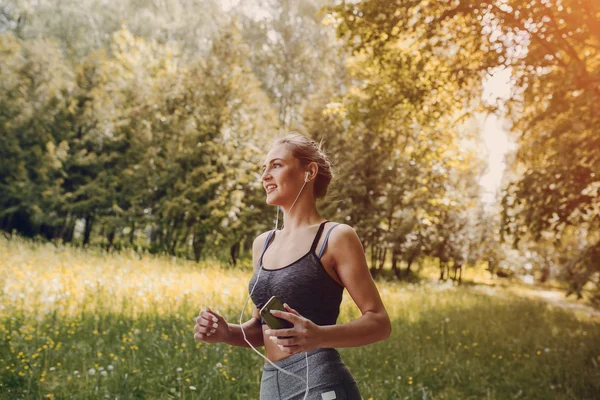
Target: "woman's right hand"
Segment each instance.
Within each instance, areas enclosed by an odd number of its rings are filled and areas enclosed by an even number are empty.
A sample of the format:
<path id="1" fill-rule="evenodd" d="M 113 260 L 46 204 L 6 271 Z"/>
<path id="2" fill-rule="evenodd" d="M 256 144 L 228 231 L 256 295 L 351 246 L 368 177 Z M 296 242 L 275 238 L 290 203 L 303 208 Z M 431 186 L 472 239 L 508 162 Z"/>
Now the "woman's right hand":
<path id="1" fill-rule="evenodd" d="M 228 325 L 224 318 L 214 311 L 207 307 L 206 309 L 201 311 L 198 317 L 195 318 L 196 322 L 194 338 L 208 343 L 212 343 L 225 342 L 230 333 Z"/>

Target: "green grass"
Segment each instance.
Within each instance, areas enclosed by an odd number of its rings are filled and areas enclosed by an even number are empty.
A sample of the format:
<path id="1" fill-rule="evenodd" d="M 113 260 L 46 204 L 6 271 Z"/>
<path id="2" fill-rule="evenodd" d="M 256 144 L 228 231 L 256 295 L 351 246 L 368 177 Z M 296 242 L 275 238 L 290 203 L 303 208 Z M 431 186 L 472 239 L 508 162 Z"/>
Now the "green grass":
<path id="1" fill-rule="evenodd" d="M 193 319 L 203 305 L 215 306 L 229 322 L 237 322 L 245 299 L 250 271 L 225 269 L 207 263 L 202 265 L 165 258 L 147 258 L 140 260 L 132 255 L 105 255 L 73 249 L 56 249 L 50 245 L 30 244 L 20 239 L 0 242 L 0 394 L 3 398 L 144 399 L 258 399 L 262 360 L 248 348 L 203 344 L 193 339 Z M 393 334 L 388 340 L 363 347 L 338 349 L 357 381 L 364 399 L 600 399 L 600 321 L 541 301 L 515 295 L 504 296 L 484 294 L 472 287 L 445 287 L 432 284 L 404 284 L 381 281 L 378 286 L 393 322 Z M 346 292 L 339 323 L 348 322 L 360 314 Z"/>

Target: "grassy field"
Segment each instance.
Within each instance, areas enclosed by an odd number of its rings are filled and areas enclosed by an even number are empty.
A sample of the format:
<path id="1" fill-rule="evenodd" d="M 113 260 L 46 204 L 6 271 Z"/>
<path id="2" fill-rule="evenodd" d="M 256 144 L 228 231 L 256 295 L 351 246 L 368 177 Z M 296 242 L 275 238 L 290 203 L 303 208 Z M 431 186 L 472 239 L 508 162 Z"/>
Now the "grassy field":
<path id="1" fill-rule="evenodd" d="M 215 307 L 230 322 L 237 322 L 247 294 L 250 269 L 231 270 L 208 264 L 201 265 L 168 258 L 139 258 L 136 254 L 105 255 L 97 251 L 87 251 L 28 243 L 20 239 L 0 240 L 0 397 L 8 399 L 104 399 L 170 398 L 187 399 L 257 399 L 263 360 L 250 350 L 221 344 L 207 345 L 193 340 L 194 318 L 203 306 Z M 446 283 L 404 284 L 380 281 L 378 286 L 393 322 L 393 335 L 386 341 L 359 348 L 338 349 L 357 381 L 364 399 L 600 399 L 600 319 L 513 294 L 509 295 L 487 294 L 470 285 L 459 287 Z M 347 322 L 359 316 L 357 308 L 345 292 L 339 323 Z M 250 317 L 249 305 L 244 320 Z"/>

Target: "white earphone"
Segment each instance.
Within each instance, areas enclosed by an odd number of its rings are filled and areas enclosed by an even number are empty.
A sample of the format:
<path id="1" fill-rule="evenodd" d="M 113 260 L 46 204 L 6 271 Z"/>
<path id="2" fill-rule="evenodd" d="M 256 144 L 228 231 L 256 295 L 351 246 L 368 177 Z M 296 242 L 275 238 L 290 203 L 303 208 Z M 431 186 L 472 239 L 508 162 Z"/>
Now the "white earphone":
<path id="1" fill-rule="evenodd" d="M 247 338 L 242 324 L 243 314 L 259 279 L 260 273 L 263 268 L 258 268 L 258 274 L 255 283 L 252 288 L 250 295 L 246 301 L 241 313 L 239 321 L 241 331 L 246 342 L 253 350 L 255 352 L 273 366 L 282 372 L 291 376 L 297 377 L 301 380 L 306 382 L 306 389 L 305 393 L 304 400 L 306 400 L 310 389 L 308 379 L 309 375 L 308 362 L 308 355 L 305 351 L 306 365 L 306 379 L 305 379 L 298 375 L 287 371 L 283 369 L 276 365 L 267 358 L 262 354 L 251 344 Z M 304 187 L 307 182 L 309 182 L 310 172 L 306 170 L 305 177 L 305 181 L 289 211 L 287 212 L 289 213 L 295 204 Z M 278 222 L 279 208 L 278 208 L 276 224 L 275 230 L 277 230 Z"/>

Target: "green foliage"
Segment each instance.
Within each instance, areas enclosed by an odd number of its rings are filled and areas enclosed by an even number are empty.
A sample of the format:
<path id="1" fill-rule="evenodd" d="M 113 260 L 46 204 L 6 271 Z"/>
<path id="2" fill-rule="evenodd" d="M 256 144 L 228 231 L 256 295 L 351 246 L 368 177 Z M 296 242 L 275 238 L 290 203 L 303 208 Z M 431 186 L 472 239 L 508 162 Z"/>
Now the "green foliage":
<path id="1" fill-rule="evenodd" d="M 510 68 L 516 88 L 508 104 L 494 104 L 490 111 L 506 112 L 515 123 L 513 129 L 520 134 L 519 147 L 511 181 L 506 189 L 502 222 L 503 233 L 513 237 L 515 245 L 522 239 L 539 240 L 545 232 L 554 231 L 558 241 L 567 226 L 583 228 L 581 239 L 585 257 L 577 257 L 562 265 L 580 287 L 599 273 L 597 255 L 598 242 L 598 195 L 600 167 L 598 155 L 599 97 L 598 80 L 600 64 L 598 60 L 600 9 L 593 2 L 574 0 L 560 2 L 520 1 L 494 2 L 450 2 L 406 1 L 392 2 L 372 0 L 358 3 L 343 3 L 329 9 L 337 23 L 339 36 L 343 37 L 357 59 L 371 61 L 363 65 L 362 88 L 374 87 L 376 96 L 364 96 L 372 110 L 378 109 L 377 123 L 384 123 L 390 111 L 404 119 L 412 117 L 416 122 L 424 121 L 419 127 L 427 126 L 427 119 L 455 115 L 462 102 L 468 112 L 470 104 L 477 105 L 483 76 L 496 68 Z M 417 113 L 397 107 L 403 101 L 416 107 Z M 386 86 L 376 83 L 388 77 Z M 435 144 L 447 142 L 437 138 Z"/>
<path id="2" fill-rule="evenodd" d="M 54 41 L 43 39 L 22 42 L 11 33 L 0 35 L 0 51 L 2 62 L 0 73 L 3 88 L 0 98 L 0 168 L 0 216 L 3 228 L 13 228 L 30 235 L 39 232 L 51 235 L 56 235 L 55 221 L 61 217 L 63 205 L 56 194 L 64 179 L 63 167 L 69 148 L 69 133 L 71 126 L 70 98 L 74 89 L 73 75 Z"/>
<path id="3" fill-rule="evenodd" d="M 250 48 L 249 57 L 255 74 L 261 80 L 262 86 L 275 106 L 280 126 L 284 129 L 304 127 L 304 116 L 303 109 L 310 104 L 310 96 L 332 87 L 336 88 L 337 78 L 343 68 L 343 61 L 339 56 L 340 45 L 335 36 L 335 31 L 325 24 L 319 9 L 324 3 L 319 0 L 307 0 L 300 2 L 287 0 L 262 1 L 263 6 L 272 9 L 272 17 L 258 20 L 247 18 L 240 19 L 243 25 L 243 33 Z"/>
<path id="4" fill-rule="evenodd" d="M 468 210 L 477 209 L 478 190 L 477 179 L 482 172 L 482 161 L 472 144 L 476 131 L 463 120 L 476 110 L 474 100 L 481 89 L 480 74 L 470 72 L 466 65 L 486 56 L 481 52 L 474 54 L 468 53 L 467 39 L 459 32 L 451 44 L 446 31 L 429 31 L 426 25 L 416 24 L 413 17 L 428 18 L 443 12 L 444 5 L 416 8 L 413 3 L 370 1 L 356 4 L 342 4 L 328 9 L 337 24 L 338 35 L 346 40 L 346 45 L 351 54 L 347 62 L 349 77 L 349 89 L 338 101 L 327 106 L 324 113 L 335 116 L 346 143 L 336 148 L 335 153 L 344 153 L 338 164 L 344 187 L 340 190 L 348 200 L 343 208 L 361 232 L 365 246 L 372 245 L 372 270 L 382 269 L 388 248 L 392 253 L 392 265 L 395 270 L 398 261 L 404 259 L 408 264 L 406 275 L 415 258 L 428 254 L 459 265 L 468 257 L 464 247 L 476 226 L 468 221 Z M 451 232 L 458 234 L 450 240 Z"/>
<path id="5" fill-rule="evenodd" d="M 50 238 L 72 239 L 76 219 L 86 220 L 83 244 L 89 243 L 95 225 L 107 249 L 122 245 L 121 238 L 136 246 L 136 228 L 150 227 L 150 250 L 200 258 L 209 236 L 215 245 L 224 239 L 232 245 L 248 232 L 244 230 L 233 237 L 221 231 L 230 221 L 238 221 L 229 228 L 236 230 L 244 220 L 239 218 L 247 204 L 257 203 L 251 194 L 257 189 L 256 171 L 268 133 L 276 129 L 275 116 L 247 61 L 248 53 L 235 28 L 225 31 L 215 43 L 208 58 L 182 63 L 178 46 L 163 45 L 135 37 L 124 26 L 113 38 L 109 52 L 101 50 L 91 54 L 78 67 L 74 75 L 58 49 L 43 42 L 20 41 L 10 34 L 3 36 L 2 49 L 9 69 L 2 69 L 6 83 L 11 85 L 2 100 L 6 110 L 16 110 L 4 116 L 3 127 L 9 134 L 4 135 L 3 181 L 2 222 L 5 230 L 16 229 L 30 235 L 41 233 Z M 29 49 L 46 45 L 48 55 Z M 56 67 L 43 70 L 40 64 L 44 61 Z M 30 97 L 17 97 L 24 92 Z M 20 226 L 28 220 L 30 226 Z"/>
<path id="6" fill-rule="evenodd" d="M 351 224 L 362 238 L 374 275 L 390 262 L 397 277 L 410 276 L 412 264 L 427 256 L 439 260 L 442 280 L 447 270 L 486 261 L 492 274 L 504 262 L 520 263 L 498 240 L 497 229 L 537 260 L 571 283 L 574 294 L 598 276 L 600 166 L 598 137 L 599 13 L 598 5 L 582 0 L 567 0 L 556 4 L 537 0 L 493 2 L 367 1 L 337 4 L 319 9 L 321 2 L 260 1 L 268 16 L 253 15 L 245 6 L 224 12 L 216 1 L 123 2 L 107 4 L 94 0 L 70 2 L 43 1 L 21 0 L 1 6 L 0 76 L 4 90 L 0 94 L 0 228 L 59 241 L 101 245 L 110 250 L 126 246 L 195 259 L 212 254 L 235 263 L 246 254 L 256 234 L 268 228 L 257 166 L 276 130 L 295 128 L 321 142 L 333 161 L 336 177 L 321 207 L 325 216 Z M 502 211 L 482 209 L 478 184 L 484 165 L 473 117 L 481 112 L 505 113 L 521 137 L 504 194 Z M 509 102 L 486 105 L 481 100 L 483 79 L 499 67 L 511 70 L 515 90 Z"/>
<path id="7" fill-rule="evenodd" d="M 191 54 L 206 54 L 209 48 L 209 40 L 226 20 L 226 16 L 220 11 L 222 3 L 212 0 L 171 0 L 163 2 L 144 0 L 126 0 L 115 2 L 107 2 L 103 0 L 12 0 L 0 2 L 1 15 L 0 20 L 0 32 L 13 30 L 21 39 L 32 39 L 38 37 L 54 38 L 61 46 L 68 58 L 77 60 L 100 48 L 110 47 L 112 36 L 126 22 L 131 32 L 147 41 L 156 41 L 163 44 L 177 42 L 183 45 L 185 52 Z"/>

